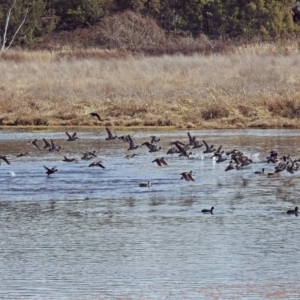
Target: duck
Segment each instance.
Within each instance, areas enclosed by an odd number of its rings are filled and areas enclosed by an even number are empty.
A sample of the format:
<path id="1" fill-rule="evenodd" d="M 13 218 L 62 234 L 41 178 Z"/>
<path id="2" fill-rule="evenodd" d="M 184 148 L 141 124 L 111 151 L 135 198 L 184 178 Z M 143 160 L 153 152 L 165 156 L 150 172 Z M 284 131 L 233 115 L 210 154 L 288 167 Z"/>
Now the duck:
<path id="1" fill-rule="evenodd" d="M 56 167 L 57 166 L 55 166 L 51 168 L 49 168 L 45 166 L 43 166 L 46 170 L 46 174 L 49 176 L 54 173 L 58 171 Z"/>
<path id="2" fill-rule="evenodd" d="M 51 139 L 50 141 L 51 145 L 51 146 L 48 150 L 49 152 L 58 151 L 63 147 L 59 146 Z"/>
<path id="3" fill-rule="evenodd" d="M 113 135 L 109 128 L 107 126 L 106 129 L 108 136 L 106 139 L 107 140 L 113 140 L 117 138 L 116 134 L 114 137 Z"/>
<path id="4" fill-rule="evenodd" d="M 169 154 L 173 154 L 180 153 L 180 151 L 174 147 L 170 147 L 172 148 L 169 148 L 166 154 L 169 155 Z"/>
<path id="5" fill-rule="evenodd" d="M 9 164 L 11 163 L 7 160 L 6 155 L 0 155 L 0 159 L 1 159 L 7 163 L 5 164 Z M 1 163 L 0 162 L 0 164 L 1 164 Z"/>
<path id="6" fill-rule="evenodd" d="M 298 206 L 297 208 L 296 206 L 294 210 L 289 210 L 288 209 L 287 214 L 293 214 L 298 215 Z"/>
<path id="7" fill-rule="evenodd" d="M 43 148 L 46 149 L 47 148 L 51 148 L 51 144 L 44 138 L 43 137 L 44 144 Z"/>
<path id="8" fill-rule="evenodd" d="M 135 153 L 131 154 L 129 154 L 124 157 L 124 158 L 128 159 L 133 158 L 133 157 L 139 155 Z"/>
<path id="9" fill-rule="evenodd" d="M 140 182 L 139 187 L 148 187 L 148 188 L 152 186 L 152 182 L 150 181 L 146 182 L 148 183 L 141 183 Z"/>
<path id="10" fill-rule="evenodd" d="M 67 141 L 75 141 L 75 140 L 80 138 L 77 137 L 77 133 L 75 132 L 71 135 L 67 132 L 65 132 L 68 137 Z"/>
<path id="11" fill-rule="evenodd" d="M 102 163 L 102 161 L 97 161 L 99 162 L 94 162 L 89 165 L 89 167 L 93 167 L 97 166 L 102 168 L 105 169 L 105 167 Z"/>
<path id="12" fill-rule="evenodd" d="M 195 181 L 192 176 L 193 172 L 191 171 L 189 172 L 184 172 L 179 175 L 183 176 L 180 178 L 183 179 L 187 181 Z"/>
<path id="13" fill-rule="evenodd" d="M 65 158 L 61 161 L 68 162 L 72 162 L 77 160 L 74 158 L 67 158 L 66 156 L 62 156 Z"/>
<path id="14" fill-rule="evenodd" d="M 203 151 L 203 153 L 212 153 L 217 150 L 214 148 L 214 145 L 208 146 L 208 145 L 204 139 L 203 141 L 204 146 L 205 144 L 206 150 Z"/>
<path id="15" fill-rule="evenodd" d="M 82 154 L 84 155 L 80 158 L 83 160 L 91 160 L 93 158 L 92 154 L 91 156 L 89 152 L 87 152 Z"/>
<path id="16" fill-rule="evenodd" d="M 168 165 L 164 158 L 165 157 L 160 157 L 162 158 L 157 158 L 152 161 L 152 163 L 156 162 L 158 166 L 167 165 Z"/>
<path id="17" fill-rule="evenodd" d="M 139 146 L 140 145 L 135 145 L 133 141 L 131 136 L 129 135 L 127 136 L 129 144 L 129 148 L 126 150 L 130 151 L 128 150 L 134 150 L 138 148 Z"/>
<path id="18" fill-rule="evenodd" d="M 19 157 L 21 157 L 29 155 L 29 152 L 22 152 L 16 155 L 17 159 Z"/>
<path id="19" fill-rule="evenodd" d="M 31 144 L 34 145 L 40 152 L 41 150 L 38 144 L 37 145 L 38 140 L 36 139 L 33 140 L 27 143 L 29 145 Z"/>
<path id="20" fill-rule="evenodd" d="M 255 171 L 254 174 L 262 175 L 265 174 L 265 168 L 261 168 L 263 169 L 260 171 Z"/>
<path id="21" fill-rule="evenodd" d="M 235 168 L 235 167 L 232 161 L 230 161 L 230 162 L 225 169 L 225 171 L 228 171 L 236 169 Z"/>
<path id="22" fill-rule="evenodd" d="M 159 138 L 154 135 L 155 136 L 150 136 L 151 140 L 150 142 L 151 144 L 158 143 L 160 140 L 160 138 Z"/>
<path id="23" fill-rule="evenodd" d="M 90 115 L 97 118 L 101 123 L 103 121 L 98 113 L 94 112 L 92 112 L 88 114 Z"/>
<path id="24" fill-rule="evenodd" d="M 211 207 L 211 209 L 204 209 L 200 212 L 205 213 L 209 213 L 213 214 L 214 207 Z"/>

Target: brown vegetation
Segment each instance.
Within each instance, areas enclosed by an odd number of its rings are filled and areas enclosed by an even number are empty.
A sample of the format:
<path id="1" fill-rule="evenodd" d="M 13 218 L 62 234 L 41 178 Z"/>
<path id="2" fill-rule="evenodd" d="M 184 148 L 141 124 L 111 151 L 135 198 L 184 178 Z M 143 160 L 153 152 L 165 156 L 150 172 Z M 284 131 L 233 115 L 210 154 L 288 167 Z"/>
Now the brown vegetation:
<path id="1" fill-rule="evenodd" d="M 111 51 L 97 49 L 51 52 L 8 51 L 0 55 L 0 125 L 37 126 L 87 126 L 91 125 L 112 126 L 175 126 L 179 128 L 234 128 L 257 127 L 265 128 L 300 127 L 300 59 L 297 42 L 232 47 L 226 54 L 199 55 L 186 56 L 180 55 L 153 57 L 133 56 L 119 50 Z M 97 112 L 103 117 L 101 122 L 87 114 L 93 111 Z"/>

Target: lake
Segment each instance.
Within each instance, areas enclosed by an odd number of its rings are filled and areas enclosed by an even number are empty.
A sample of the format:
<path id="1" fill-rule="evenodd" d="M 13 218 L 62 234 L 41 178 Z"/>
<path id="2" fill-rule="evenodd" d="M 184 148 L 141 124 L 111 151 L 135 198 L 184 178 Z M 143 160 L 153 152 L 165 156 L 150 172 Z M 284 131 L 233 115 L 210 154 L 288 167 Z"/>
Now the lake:
<path id="1" fill-rule="evenodd" d="M 130 134 L 137 145 L 150 140 L 150 136 L 155 134 L 160 140 L 161 151 L 152 153 L 144 146 L 128 152 L 128 144 L 118 139 L 107 141 L 105 129 L 97 129 L 93 131 L 78 130 L 78 140 L 70 142 L 63 131 L 38 132 L 1 130 L 0 135 L 0 155 L 7 155 L 10 165 L 1 160 L 0 173 L 1 198 L 0 205 L 1 238 L 0 281 L 0 299 L 233 299 L 300 299 L 299 238 L 299 217 L 285 213 L 299 204 L 300 184 L 300 171 L 291 174 L 285 171 L 274 177 L 254 174 L 255 171 L 274 172 L 275 166 L 266 159 L 271 150 L 276 150 L 281 156 L 290 154 L 293 159 L 299 158 L 299 130 L 190 130 L 191 134 L 217 147 L 222 144 L 225 152 L 236 148 L 252 159 L 253 163 L 239 170 L 224 171 L 230 160 L 218 164 L 209 154 L 203 154 L 204 147 L 189 150 L 193 153 L 190 158 L 166 154 L 170 142 L 178 140 L 188 144 L 187 130 L 174 131 L 150 130 L 112 132 L 118 135 Z M 51 152 L 43 148 L 43 139 L 52 139 L 63 148 L 59 151 Z M 97 157 L 90 160 L 82 160 L 83 152 L 97 150 Z M 181 173 L 193 171 L 194 181 L 181 180 Z M 168 165 L 160 167 L 152 160 L 164 156 Z M 48 177 L 44 165 L 50 168 L 56 166 L 58 171 Z M 26 143 L 37 138 L 41 151 Z M 90 163 L 100 160 L 105 168 L 89 167 Z M 63 162 L 63 155 L 76 158 L 76 162 Z M 214 208 L 214 214 L 203 214 L 200 210 Z M 153 182 L 151 187 L 139 187 L 140 183 Z M 139 154 L 131 159 L 124 158 L 129 153 Z M 26 156 L 16 158 L 19 152 L 29 152 Z"/>

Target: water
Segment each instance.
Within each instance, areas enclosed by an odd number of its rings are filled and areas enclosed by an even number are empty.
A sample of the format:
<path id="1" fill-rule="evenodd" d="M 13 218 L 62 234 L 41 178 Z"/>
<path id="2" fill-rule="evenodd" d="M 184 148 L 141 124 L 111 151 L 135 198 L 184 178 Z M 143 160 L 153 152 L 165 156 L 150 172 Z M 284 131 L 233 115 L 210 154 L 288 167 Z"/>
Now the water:
<path id="1" fill-rule="evenodd" d="M 223 130 L 191 131 L 200 140 L 205 139 L 209 144 L 222 145 L 224 150 L 239 149 L 253 158 L 254 163 L 242 170 L 224 171 L 227 161 L 217 164 L 212 159 L 202 156 L 203 148 L 193 150 L 192 159 L 180 158 L 176 155 L 166 156 L 169 142 L 178 139 L 187 143 L 187 131 L 155 132 L 162 139 L 159 143 L 164 149 L 156 153 L 149 153 L 146 147 L 127 152 L 128 145 L 119 140 L 105 141 L 105 130 L 92 132 L 78 132 L 79 140 L 67 142 L 65 132 L 24 132 L 0 131 L 0 154 L 6 154 L 11 164 L 1 161 L 0 172 L 1 199 L 0 204 L 1 248 L 0 271 L 0 299 L 255 299 L 300 299 L 299 269 L 300 243 L 298 236 L 299 218 L 285 213 L 298 205 L 299 189 L 299 173 L 291 174 L 284 172 L 273 178 L 253 174 L 263 168 L 270 172 L 274 172 L 274 166 L 265 162 L 268 152 L 273 149 L 279 152 L 279 156 L 289 154 L 298 159 L 299 139 L 297 130 Z M 61 152 L 40 151 L 25 142 L 37 137 L 42 148 L 42 138 L 53 139 L 63 147 Z M 139 144 L 150 139 L 153 131 L 121 132 L 121 135 L 131 133 L 135 142 Z M 97 150 L 98 158 L 88 161 L 80 160 L 83 151 Z M 193 170 L 195 182 L 180 180 L 180 173 Z M 151 161 L 160 156 L 167 158 L 168 166 L 160 167 Z M 43 165 L 50 167 L 56 166 L 59 171 L 47 177 Z M 201 209 L 215 206 L 214 215 L 201 214 Z M 78 162 L 67 163 L 62 161 L 62 155 L 78 158 Z M 101 160 L 106 168 L 88 167 L 91 162 Z M 152 181 L 152 188 L 140 188 L 138 183 Z M 134 152 L 140 155 L 128 160 L 123 157 L 130 152 Z M 29 156 L 15 158 L 16 153 L 29 151 Z"/>

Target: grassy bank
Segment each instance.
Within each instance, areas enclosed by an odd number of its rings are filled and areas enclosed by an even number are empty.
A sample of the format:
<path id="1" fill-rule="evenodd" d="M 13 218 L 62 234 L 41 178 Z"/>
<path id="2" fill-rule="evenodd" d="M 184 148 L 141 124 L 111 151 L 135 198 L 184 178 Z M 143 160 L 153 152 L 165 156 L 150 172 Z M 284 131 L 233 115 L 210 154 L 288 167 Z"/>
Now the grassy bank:
<path id="1" fill-rule="evenodd" d="M 88 126 L 92 125 L 113 126 L 174 126 L 180 128 L 244 128 L 248 127 L 279 128 L 285 127 L 300 128 L 300 57 L 297 44 L 277 49 L 271 45 L 264 44 L 237 48 L 229 53 L 223 54 L 184 56 L 135 57 L 119 52 L 92 50 L 53 53 L 49 52 L 8 52 L 0 54 L 0 125 L 5 126 L 22 126 L 26 125 L 45 126 Z M 104 120 L 100 122 L 89 115 L 90 112 L 98 112 Z"/>

